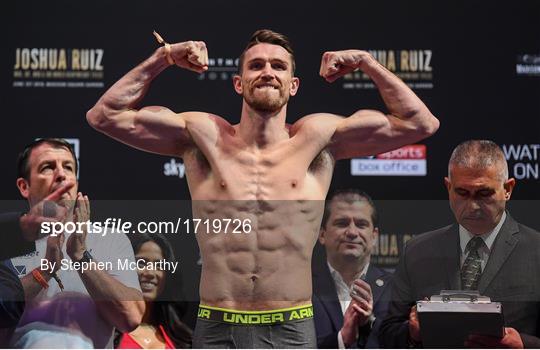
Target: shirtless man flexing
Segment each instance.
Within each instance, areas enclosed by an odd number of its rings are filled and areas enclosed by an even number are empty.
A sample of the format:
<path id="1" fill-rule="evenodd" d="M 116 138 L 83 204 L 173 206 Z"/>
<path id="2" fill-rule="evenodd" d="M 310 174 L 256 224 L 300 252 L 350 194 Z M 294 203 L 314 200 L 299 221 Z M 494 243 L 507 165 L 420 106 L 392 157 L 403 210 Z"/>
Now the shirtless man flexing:
<path id="1" fill-rule="evenodd" d="M 96 129 L 124 143 L 145 151 L 183 158 L 193 205 L 194 219 L 248 219 L 251 223 L 251 232 L 243 234 L 210 234 L 198 232 L 197 237 L 203 260 L 200 290 L 201 305 L 194 337 L 194 347 L 316 347 L 311 305 L 311 254 L 317 238 L 326 196 L 336 160 L 377 154 L 416 142 L 431 135 L 438 129 L 439 123 L 420 99 L 397 77 L 382 66 L 367 52 L 358 49 L 323 53 L 320 75 L 330 82 L 359 68 L 375 82 L 390 114 L 372 110 L 360 110 L 347 117 L 325 113 L 308 114 L 291 125 L 286 124 L 287 102 L 299 89 L 299 79 L 294 76 L 295 65 L 293 52 L 287 38 L 268 29 L 255 32 L 240 58 L 239 73 L 233 79 L 234 90 L 243 97 L 240 123 L 232 126 L 225 118 L 206 112 L 189 112 L 177 113 L 161 106 L 137 107 L 155 77 L 172 64 L 200 73 L 208 69 L 207 51 L 204 42 L 191 41 L 164 45 L 113 85 L 87 114 L 87 120 Z"/>

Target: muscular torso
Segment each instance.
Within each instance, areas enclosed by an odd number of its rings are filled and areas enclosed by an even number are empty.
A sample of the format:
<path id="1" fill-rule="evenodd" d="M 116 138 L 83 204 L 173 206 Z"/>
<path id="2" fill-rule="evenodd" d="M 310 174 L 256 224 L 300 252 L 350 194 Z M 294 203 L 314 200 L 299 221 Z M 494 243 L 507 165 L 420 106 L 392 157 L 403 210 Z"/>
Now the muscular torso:
<path id="1" fill-rule="evenodd" d="M 266 148 L 249 148 L 237 136 L 237 127 L 229 125 L 221 119 L 216 119 L 214 128 L 192 126 L 189 130 L 195 144 L 183 154 L 193 205 L 193 217 L 201 220 L 210 219 L 210 223 L 221 222 L 222 230 L 217 234 L 211 225 L 199 225 L 197 236 L 203 262 L 200 290 L 202 304 L 240 310 L 261 310 L 282 308 L 311 303 L 311 256 L 318 234 L 324 207 L 324 201 L 331 179 L 334 162 L 332 156 L 324 147 L 326 141 L 320 140 L 313 142 L 314 138 L 299 133 Z M 232 221 L 227 232 L 223 231 L 226 221 L 235 220 L 250 225 L 240 227 Z"/>

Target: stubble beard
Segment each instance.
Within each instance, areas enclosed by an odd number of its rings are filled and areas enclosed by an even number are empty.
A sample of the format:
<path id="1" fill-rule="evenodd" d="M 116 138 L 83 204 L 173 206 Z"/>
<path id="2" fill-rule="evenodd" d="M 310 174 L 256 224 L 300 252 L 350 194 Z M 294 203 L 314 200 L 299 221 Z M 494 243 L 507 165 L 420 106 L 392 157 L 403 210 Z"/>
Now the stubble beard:
<path id="1" fill-rule="evenodd" d="M 254 86 L 249 93 L 243 95 L 246 102 L 251 108 L 259 112 L 266 113 L 271 113 L 279 111 L 283 106 L 287 104 L 289 97 L 282 89 L 279 89 L 279 96 L 269 96 L 266 94 L 260 97 L 256 96 L 256 89 Z"/>

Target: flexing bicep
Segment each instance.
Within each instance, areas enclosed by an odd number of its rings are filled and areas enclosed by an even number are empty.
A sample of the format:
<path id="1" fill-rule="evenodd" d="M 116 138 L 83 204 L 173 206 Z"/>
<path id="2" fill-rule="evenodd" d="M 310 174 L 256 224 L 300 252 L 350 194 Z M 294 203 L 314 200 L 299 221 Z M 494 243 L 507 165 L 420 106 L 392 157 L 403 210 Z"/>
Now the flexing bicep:
<path id="1" fill-rule="evenodd" d="M 414 121 L 401 119 L 391 115 L 387 115 L 381 112 L 373 110 L 361 110 L 346 118 L 341 119 L 337 125 L 329 148 L 336 159 L 342 159 L 365 156 L 380 154 L 418 141 L 428 136 Z"/>
<path id="2" fill-rule="evenodd" d="M 112 111 L 109 113 L 102 113 L 108 116 L 97 121 L 93 120 L 89 123 L 103 133 L 124 143 L 139 149 L 149 152 L 173 156 L 182 156 L 184 150 L 191 145 L 192 141 L 186 125 L 186 120 L 191 117 L 197 118 L 197 114 L 205 114 L 196 112 L 189 112 L 177 114 L 167 108 L 158 106 L 150 106 L 135 110 L 131 109 L 120 111 Z M 89 111 L 88 120 L 92 117 Z"/>

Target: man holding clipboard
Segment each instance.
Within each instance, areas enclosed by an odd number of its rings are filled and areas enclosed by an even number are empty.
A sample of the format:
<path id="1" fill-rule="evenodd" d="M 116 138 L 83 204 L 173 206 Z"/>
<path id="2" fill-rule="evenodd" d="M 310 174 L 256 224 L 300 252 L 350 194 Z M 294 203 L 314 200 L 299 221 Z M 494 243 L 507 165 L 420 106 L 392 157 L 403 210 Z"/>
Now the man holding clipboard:
<path id="1" fill-rule="evenodd" d="M 505 209 L 515 185 L 515 180 L 508 177 L 508 167 L 502 150 L 492 141 L 465 141 L 455 148 L 449 162 L 449 173 L 445 181 L 449 196 L 450 205 L 458 223 L 416 237 L 409 241 L 403 251 L 395 275 L 389 312 L 380 329 L 380 342 L 382 347 L 399 348 L 423 346 L 415 302 L 437 294 L 442 290 L 478 290 L 480 294 L 502 304 L 505 325 L 503 337 L 496 337 L 472 334 L 465 340 L 463 347 L 482 348 L 540 348 L 540 233 L 516 222 Z"/>

